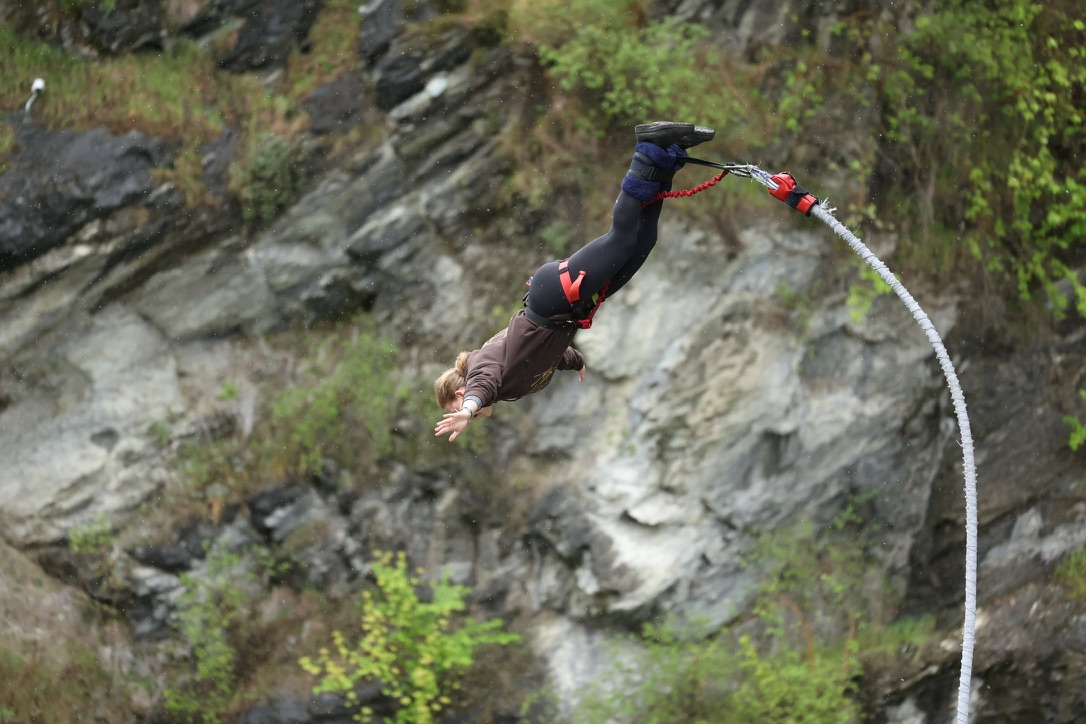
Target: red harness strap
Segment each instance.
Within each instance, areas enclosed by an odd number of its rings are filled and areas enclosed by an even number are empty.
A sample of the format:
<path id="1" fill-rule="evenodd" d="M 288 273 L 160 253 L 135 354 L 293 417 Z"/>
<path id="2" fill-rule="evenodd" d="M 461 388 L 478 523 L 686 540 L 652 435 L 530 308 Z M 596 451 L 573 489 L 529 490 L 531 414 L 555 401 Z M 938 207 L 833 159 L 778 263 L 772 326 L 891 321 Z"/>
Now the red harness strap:
<path id="1" fill-rule="evenodd" d="M 558 269 L 563 291 L 568 301 L 572 304 L 580 301 L 580 284 L 586 274 L 584 270 L 581 270 L 576 280 L 572 280 L 572 273 L 568 270 L 569 258 L 560 262 Z"/>
<path id="2" fill-rule="evenodd" d="M 589 310 L 586 317 L 582 319 L 578 319 L 572 320 L 574 324 L 583 329 L 587 329 L 591 327 L 593 318 L 596 312 L 605 299 L 610 285 L 610 280 L 603 285 L 603 286 L 597 293 L 595 297 L 595 301 L 593 305 Z"/>
<path id="3" fill-rule="evenodd" d="M 606 293 L 610 285 L 610 281 L 606 282 L 600 290 L 590 299 L 582 299 L 580 291 L 580 285 L 587 273 L 583 270 L 579 272 L 577 278 L 573 280 L 572 273 L 568 268 L 569 260 L 567 259 L 560 262 L 558 268 L 560 281 L 565 295 L 572 308 L 572 318 L 568 321 L 582 329 L 587 329 L 591 327 L 594 315 L 606 297 Z"/>

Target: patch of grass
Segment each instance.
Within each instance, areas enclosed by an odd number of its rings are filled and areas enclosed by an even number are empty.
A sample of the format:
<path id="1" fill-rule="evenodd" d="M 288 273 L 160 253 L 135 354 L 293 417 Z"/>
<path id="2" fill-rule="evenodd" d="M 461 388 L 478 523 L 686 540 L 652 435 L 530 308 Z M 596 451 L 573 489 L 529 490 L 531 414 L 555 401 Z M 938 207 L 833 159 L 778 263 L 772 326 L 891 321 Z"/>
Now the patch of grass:
<path id="1" fill-rule="evenodd" d="M 393 431 L 397 418 L 416 396 L 407 394 L 409 381 L 398 378 L 399 352 L 393 344 L 378 337 L 364 318 L 300 339 L 289 335 L 272 343 L 302 349 L 286 366 L 286 375 L 268 380 L 258 396 L 261 401 L 251 433 L 247 438 L 235 429 L 219 439 L 204 436 L 180 442 L 174 465 L 187 484 L 187 494 L 204 495 L 222 485 L 230 498 L 264 484 L 292 476 L 307 476 L 321 472 L 329 460 L 342 469 L 365 476 L 393 449 Z M 235 393 L 227 383 L 220 394 L 225 399 Z"/>
<path id="2" fill-rule="evenodd" d="M 0 102 L 6 107 L 21 107 L 29 96 L 30 82 L 39 76 L 46 81 L 45 91 L 34 103 L 32 114 L 36 121 L 52 129 L 81 129 L 104 126 L 118 133 L 134 130 L 162 138 L 184 138 L 187 142 L 206 141 L 219 135 L 236 114 L 228 105 L 250 95 L 260 85 L 243 77 L 230 78 L 216 72 L 213 60 L 192 43 L 176 42 L 167 51 L 89 60 L 74 57 L 46 43 L 18 36 L 9 28 L 0 27 Z"/>
<path id="3" fill-rule="evenodd" d="M 861 629 L 860 638 L 862 654 L 865 660 L 879 656 L 898 657 L 903 648 L 914 648 L 937 637 L 936 620 L 931 614 L 922 616 L 902 618 L 885 626 L 866 626 Z"/>
<path id="4" fill-rule="evenodd" d="M 18 144 L 11 128 L 7 123 L 0 122 L 0 174 L 7 170 L 9 159 L 18 151 Z"/>
<path id="5" fill-rule="evenodd" d="M 16 641 L 0 641 L 0 676 L 4 683 L 0 690 L 0 722 L 49 722 L 116 719 L 120 721 L 132 716 L 124 700 L 124 692 L 101 666 L 93 652 L 82 645 L 73 645 L 58 659 L 42 650 L 39 645 Z"/>
<path id="6" fill-rule="evenodd" d="M 167 166 L 152 169 L 152 176 L 156 183 L 169 183 L 180 191 L 189 207 L 204 205 L 210 206 L 216 204 L 203 180 L 203 154 L 197 145 L 185 144 L 179 147 Z"/>
<path id="7" fill-rule="evenodd" d="M 324 3 L 310 32 L 311 47 L 307 53 L 294 52 L 288 60 L 286 75 L 287 93 L 296 100 L 304 99 L 318 86 L 341 77 L 358 63 L 358 3 L 347 0 L 330 0 Z"/>
<path id="8" fill-rule="evenodd" d="M 1066 589 L 1068 598 L 1081 603 L 1086 603 L 1086 548 L 1073 551 L 1064 556 L 1057 566 L 1053 575 L 1053 581 Z"/>
<path id="9" fill-rule="evenodd" d="M 696 628 L 646 624 L 638 636 L 627 640 L 640 648 L 640 654 L 623 657 L 621 646 L 609 647 L 616 662 L 612 672 L 590 686 L 575 713 L 574 720 L 578 724 L 592 724 L 613 721 L 654 723 L 712 721 L 736 721 L 729 680 L 740 668 L 741 656 L 724 636 L 707 638 Z"/>
<path id="10" fill-rule="evenodd" d="M 605 223 L 633 144 L 632 125 L 646 121 L 673 118 L 692 120 L 717 129 L 717 148 L 726 148 L 739 162 L 772 137 L 775 118 L 767 101 L 749 90 L 760 80 L 761 68 L 737 64 L 716 51 L 701 26 L 649 20 L 645 3 L 627 0 L 577 0 L 573 2 L 516 2 L 500 12 L 484 0 L 469 4 L 468 16 L 500 28 L 506 43 L 538 61 L 538 66 L 522 65 L 526 77 L 521 84 L 534 89 L 524 113 L 502 149 L 514 170 L 503 189 L 503 202 L 539 210 L 566 205 L 569 198 L 588 207 L 576 222 Z M 688 172 L 675 184 L 677 189 L 696 185 L 710 177 Z M 680 208 L 700 206 L 696 198 Z"/>
<path id="11" fill-rule="evenodd" d="M 272 457 L 275 464 L 296 472 L 313 473 L 321 470 L 324 457 L 331 457 L 348 466 L 369 464 L 390 451 L 392 420 L 400 393 L 392 380 L 397 361 L 397 350 L 391 343 L 381 340 L 368 330 L 359 330 L 349 336 L 334 336 L 322 341 L 299 368 L 294 384 L 273 397 L 265 430 L 264 448 Z"/>
<path id="12" fill-rule="evenodd" d="M 94 554 L 101 554 L 107 552 L 114 542 L 113 527 L 106 516 L 100 514 L 93 522 L 83 525 L 75 526 L 68 531 L 69 548 L 72 553 L 79 554 L 85 553 Z"/>
<path id="13" fill-rule="evenodd" d="M 0 103 L 7 108 L 21 108 L 29 96 L 31 81 L 41 76 L 47 87 L 33 105 L 32 118 L 50 130 L 104 127 L 114 133 L 135 131 L 178 143 L 170 166 L 156 170 L 156 178 L 177 185 L 190 205 L 211 203 L 202 180 L 202 145 L 231 128 L 242 131 L 239 194 L 248 219 L 266 219 L 295 197 L 305 176 L 290 169 L 300 161 L 296 138 L 305 128 L 305 117 L 297 111 L 299 103 L 317 86 L 342 75 L 357 63 L 357 6 L 343 0 L 325 3 L 311 32 L 309 52 L 290 55 L 285 80 L 267 87 L 256 76 L 220 71 L 215 64 L 214 53 L 191 42 L 177 39 L 166 50 L 88 59 L 74 57 L 60 49 L 32 38 L 18 36 L 9 27 L 0 27 Z M 10 129 L 0 128 L 0 170 L 15 151 Z"/>

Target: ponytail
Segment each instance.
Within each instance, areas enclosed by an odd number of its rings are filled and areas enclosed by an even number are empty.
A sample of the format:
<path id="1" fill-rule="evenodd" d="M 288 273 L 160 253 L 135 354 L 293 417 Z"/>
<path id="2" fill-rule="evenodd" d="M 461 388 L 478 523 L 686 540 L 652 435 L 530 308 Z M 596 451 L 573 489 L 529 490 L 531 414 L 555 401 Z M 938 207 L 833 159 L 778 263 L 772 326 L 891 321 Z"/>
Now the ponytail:
<path id="1" fill-rule="evenodd" d="M 456 392 L 465 386 L 466 383 L 468 352 L 460 352 L 457 356 L 453 366 L 443 372 L 435 382 L 434 388 L 438 406 L 444 409 L 447 405 L 455 400 Z"/>

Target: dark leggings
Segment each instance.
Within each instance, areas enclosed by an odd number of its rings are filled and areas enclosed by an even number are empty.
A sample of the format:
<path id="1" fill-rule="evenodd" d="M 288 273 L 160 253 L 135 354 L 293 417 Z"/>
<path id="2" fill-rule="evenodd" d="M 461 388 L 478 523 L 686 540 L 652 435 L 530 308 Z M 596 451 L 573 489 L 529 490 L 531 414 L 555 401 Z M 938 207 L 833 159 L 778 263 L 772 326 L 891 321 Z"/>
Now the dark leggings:
<path id="1" fill-rule="evenodd" d="M 586 273 L 580 285 L 580 297 L 588 300 L 610 280 L 606 296 L 611 297 L 628 282 L 644 263 L 656 243 L 658 219 L 663 205 L 662 200 L 642 209 L 642 202 L 621 191 L 613 208 L 611 229 L 604 235 L 590 242 L 572 255 L 569 260 L 569 270 L 574 282 L 582 269 Z M 571 307 L 563 291 L 558 272 L 559 261 L 551 261 L 540 267 L 533 276 L 526 301 L 531 310 L 545 317 L 571 313 Z"/>

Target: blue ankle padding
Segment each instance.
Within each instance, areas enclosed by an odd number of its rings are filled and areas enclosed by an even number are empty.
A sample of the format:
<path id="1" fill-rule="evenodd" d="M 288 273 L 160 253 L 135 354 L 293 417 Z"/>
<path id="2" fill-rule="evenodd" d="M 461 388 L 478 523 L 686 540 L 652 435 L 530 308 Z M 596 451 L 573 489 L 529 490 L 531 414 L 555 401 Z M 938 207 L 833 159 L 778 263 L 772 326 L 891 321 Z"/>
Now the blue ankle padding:
<path id="1" fill-rule="evenodd" d="M 660 183 L 647 181 L 627 173 L 622 181 L 621 188 L 629 195 L 645 203 L 649 203 L 653 200 L 660 189 Z"/>
<path id="2" fill-rule="evenodd" d="M 674 157 L 674 166 L 673 171 L 678 171 L 686 165 L 683 159 L 690 157 L 686 150 L 677 145 L 673 145 L 666 150 Z"/>
<path id="3" fill-rule="evenodd" d="M 674 157 L 670 150 L 662 148 L 652 143 L 642 141 L 635 144 L 635 151 L 647 156 L 658 169 L 663 172 L 670 172 L 674 163 Z"/>

